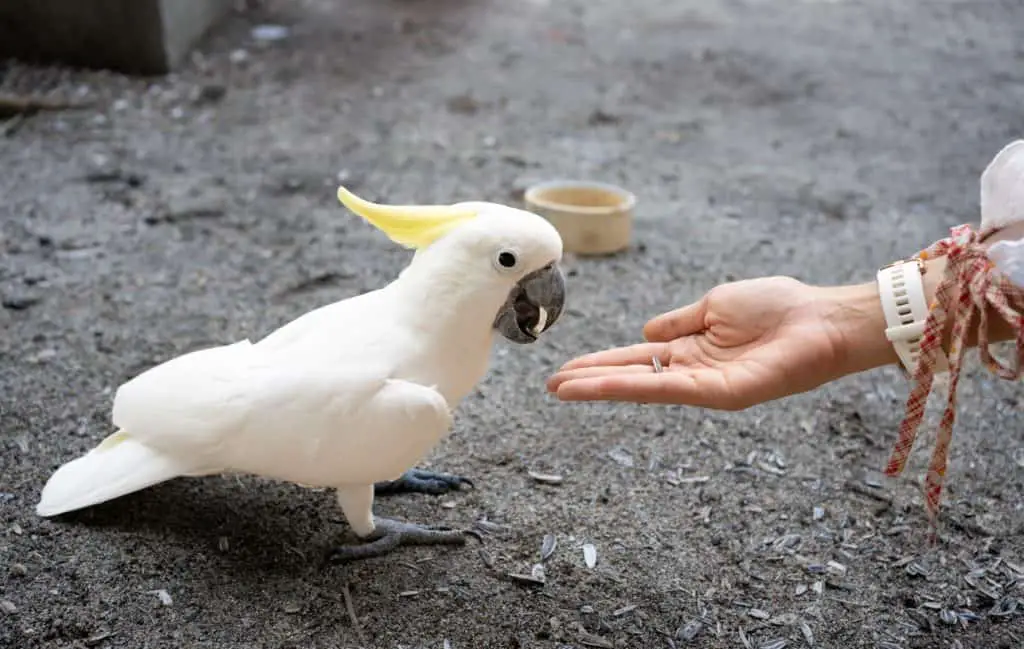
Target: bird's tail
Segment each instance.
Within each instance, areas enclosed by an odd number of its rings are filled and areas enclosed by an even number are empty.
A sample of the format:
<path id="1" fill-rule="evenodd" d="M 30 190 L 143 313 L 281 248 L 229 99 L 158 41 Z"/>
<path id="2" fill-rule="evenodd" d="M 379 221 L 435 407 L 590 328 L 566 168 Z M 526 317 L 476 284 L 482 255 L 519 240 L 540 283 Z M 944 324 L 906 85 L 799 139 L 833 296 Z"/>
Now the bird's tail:
<path id="1" fill-rule="evenodd" d="M 88 453 L 59 467 L 43 488 L 36 512 L 39 516 L 50 517 L 102 503 L 146 488 L 173 478 L 193 473 L 190 467 L 135 440 L 122 430 L 109 436 Z"/>

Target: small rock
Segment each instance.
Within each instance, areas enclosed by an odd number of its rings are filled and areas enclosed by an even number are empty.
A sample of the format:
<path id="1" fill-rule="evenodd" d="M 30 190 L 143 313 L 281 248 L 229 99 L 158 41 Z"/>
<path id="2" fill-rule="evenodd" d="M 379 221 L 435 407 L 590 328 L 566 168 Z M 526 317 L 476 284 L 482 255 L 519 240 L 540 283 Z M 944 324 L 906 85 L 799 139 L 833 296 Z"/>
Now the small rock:
<path id="1" fill-rule="evenodd" d="M 39 297 L 27 295 L 10 295 L 3 297 L 1 301 L 3 308 L 14 311 L 20 311 L 25 310 L 41 301 Z"/>
<path id="2" fill-rule="evenodd" d="M 296 614 L 301 611 L 301 607 L 298 603 L 294 602 L 289 602 L 284 604 L 283 611 L 287 614 Z"/>
<path id="3" fill-rule="evenodd" d="M 520 573 L 509 573 L 507 577 L 518 583 L 529 585 L 539 585 L 541 586 L 545 584 L 545 580 L 538 579 L 532 574 L 529 575 Z"/>
<path id="4" fill-rule="evenodd" d="M 596 126 L 617 124 L 622 120 L 619 116 L 601 109 L 597 109 L 592 112 L 588 118 L 588 124 L 592 126 Z"/>
<path id="5" fill-rule="evenodd" d="M 10 566 L 10 570 L 12 574 L 19 576 L 23 576 L 27 575 L 27 568 L 24 564 L 18 563 L 12 563 Z"/>
<path id="6" fill-rule="evenodd" d="M 206 104 L 219 102 L 227 95 L 227 86 L 219 83 L 209 83 L 201 86 L 195 90 L 193 102 L 199 104 Z"/>
<path id="7" fill-rule="evenodd" d="M 582 645 L 588 647 L 593 647 L 599 649 L 614 649 L 614 644 L 610 641 L 602 637 L 590 633 L 580 628 L 579 635 L 579 640 Z"/>
<path id="8" fill-rule="evenodd" d="M 169 593 L 164 589 L 157 589 L 159 590 L 148 591 L 152 594 L 156 594 L 162 605 L 166 606 L 170 606 L 173 604 L 173 600 Z"/>
<path id="9" fill-rule="evenodd" d="M 216 219 L 224 216 L 226 211 L 222 200 L 214 197 L 201 197 L 193 199 L 179 199 L 170 202 L 166 211 L 159 215 L 151 215 L 144 217 L 144 222 L 150 225 L 162 223 L 175 223 L 194 220 Z"/>
<path id="10" fill-rule="evenodd" d="M 532 471 L 528 471 L 528 476 L 535 481 L 539 483 L 553 485 L 559 485 L 563 483 L 563 478 L 561 475 L 540 473 Z"/>
<path id="11" fill-rule="evenodd" d="M 814 507 L 813 512 L 813 518 L 815 521 L 819 521 L 823 519 L 825 515 L 825 511 L 823 507 L 817 506 L 819 507 Z"/>
<path id="12" fill-rule="evenodd" d="M 107 631 L 102 631 L 100 632 L 88 637 L 83 641 L 86 646 L 89 647 L 97 646 L 105 640 L 115 635 L 115 633 Z"/>
<path id="13" fill-rule="evenodd" d="M 747 613 L 752 617 L 756 619 L 762 620 L 766 620 L 770 618 L 770 614 L 765 611 L 760 609 L 754 608 Z"/>
<path id="14" fill-rule="evenodd" d="M 27 362 L 35 364 L 43 363 L 57 356 L 57 351 L 51 348 L 47 348 L 42 350 L 37 353 L 26 358 Z"/>
<path id="15" fill-rule="evenodd" d="M 614 448 L 608 452 L 608 456 L 614 461 L 619 464 L 626 467 L 632 468 L 635 464 L 633 459 L 629 452 L 621 448 Z"/>
<path id="16" fill-rule="evenodd" d="M 12 602 L 8 600 L 0 600 L 0 608 L 7 614 L 12 615 L 16 613 L 18 609 L 16 605 Z"/>
<path id="17" fill-rule="evenodd" d="M 684 642 L 691 642 L 704 630 L 704 623 L 700 620 L 692 620 L 676 631 L 675 637 Z"/>
<path id="18" fill-rule="evenodd" d="M 289 29 L 281 25 L 271 25 L 261 25 L 254 27 L 251 31 L 251 35 L 255 40 L 267 42 L 283 40 L 289 36 Z"/>
<path id="19" fill-rule="evenodd" d="M 806 642 L 809 647 L 814 647 L 814 638 L 812 630 L 806 622 L 801 622 L 800 625 L 801 632 Z"/>
<path id="20" fill-rule="evenodd" d="M 230 53 L 229 58 L 232 63 L 239 64 L 243 63 L 248 60 L 249 55 L 247 51 L 243 49 L 236 49 Z"/>
<path id="21" fill-rule="evenodd" d="M 541 550 L 541 561 L 546 561 L 554 552 L 557 547 L 557 539 L 554 534 L 548 534 L 543 538 Z"/>
<path id="22" fill-rule="evenodd" d="M 597 554 L 596 547 L 592 544 L 583 544 L 582 551 L 583 549 L 584 560 L 587 567 L 592 569 L 596 566 L 597 558 Z"/>
<path id="23" fill-rule="evenodd" d="M 905 566 L 904 571 L 908 576 L 923 577 L 928 574 L 928 570 L 920 563 L 916 561 L 912 561 Z"/>
<path id="24" fill-rule="evenodd" d="M 449 112 L 457 114 L 472 115 L 478 112 L 480 105 L 471 95 L 464 94 L 451 97 L 446 101 L 446 106 Z"/>
<path id="25" fill-rule="evenodd" d="M 546 575 L 544 567 L 542 564 L 535 564 L 531 570 L 531 577 L 540 582 L 546 581 Z"/>
<path id="26" fill-rule="evenodd" d="M 834 561 L 828 561 L 827 568 L 829 572 L 836 575 L 843 576 L 846 574 L 847 570 L 846 566 L 838 562 Z"/>

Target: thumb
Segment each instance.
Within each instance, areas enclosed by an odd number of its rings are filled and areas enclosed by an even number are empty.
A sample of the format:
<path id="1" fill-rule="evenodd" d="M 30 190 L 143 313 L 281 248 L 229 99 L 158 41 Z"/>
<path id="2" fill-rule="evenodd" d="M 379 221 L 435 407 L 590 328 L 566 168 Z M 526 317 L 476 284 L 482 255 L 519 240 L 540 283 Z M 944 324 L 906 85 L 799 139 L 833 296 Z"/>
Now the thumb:
<path id="1" fill-rule="evenodd" d="M 643 333 L 646 340 L 650 342 L 668 342 L 683 336 L 691 335 L 704 330 L 708 303 L 706 294 L 699 301 L 672 311 L 660 315 L 653 318 L 646 323 Z"/>

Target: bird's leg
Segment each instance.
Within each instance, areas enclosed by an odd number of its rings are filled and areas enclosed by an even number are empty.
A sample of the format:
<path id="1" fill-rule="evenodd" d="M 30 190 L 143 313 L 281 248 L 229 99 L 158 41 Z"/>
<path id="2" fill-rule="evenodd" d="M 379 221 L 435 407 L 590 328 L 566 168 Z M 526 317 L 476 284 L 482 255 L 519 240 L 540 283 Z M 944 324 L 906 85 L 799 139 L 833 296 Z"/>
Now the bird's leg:
<path id="1" fill-rule="evenodd" d="M 401 546 L 418 545 L 462 545 L 467 541 L 464 532 L 441 526 L 425 526 L 382 518 L 374 518 L 372 511 L 374 492 L 373 486 L 339 488 L 337 494 L 338 502 L 355 533 L 363 543 L 356 545 L 339 546 L 332 549 L 330 556 L 332 562 L 344 562 L 383 556 Z"/>
<path id="2" fill-rule="evenodd" d="M 440 473 L 414 468 L 407 471 L 396 480 L 379 482 L 374 485 L 375 494 L 379 496 L 392 495 L 402 493 L 421 493 L 433 495 L 440 495 L 455 490 L 461 489 L 462 485 L 474 486 L 471 480 L 462 476 Z"/>

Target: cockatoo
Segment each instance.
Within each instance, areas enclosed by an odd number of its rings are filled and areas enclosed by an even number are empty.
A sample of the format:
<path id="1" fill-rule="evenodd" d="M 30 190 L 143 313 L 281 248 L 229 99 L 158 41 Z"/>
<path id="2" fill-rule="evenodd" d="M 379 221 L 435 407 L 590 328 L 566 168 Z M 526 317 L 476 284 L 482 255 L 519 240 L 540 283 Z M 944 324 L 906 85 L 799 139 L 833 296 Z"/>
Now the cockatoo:
<path id="1" fill-rule="evenodd" d="M 234 472 L 335 489 L 337 502 L 360 543 L 337 546 L 331 554 L 338 561 L 380 556 L 401 545 L 462 544 L 466 538 L 460 531 L 373 517 L 374 494 L 410 491 L 441 493 L 469 480 L 413 468 L 449 433 L 455 408 L 485 375 L 496 333 L 517 344 L 532 343 L 558 320 L 565 300 L 561 236 L 547 220 L 531 212 L 489 202 L 464 202 L 451 205 L 392 206 L 370 203 L 340 186 L 338 200 L 398 244 L 416 251 L 408 265 L 386 287 L 316 308 L 254 343 L 247 340 L 190 352 L 153 367 L 120 386 L 113 399 L 112 422 L 117 430 L 86 454 L 59 467 L 44 486 L 36 512 L 49 517 L 105 502 L 174 478 Z"/>

